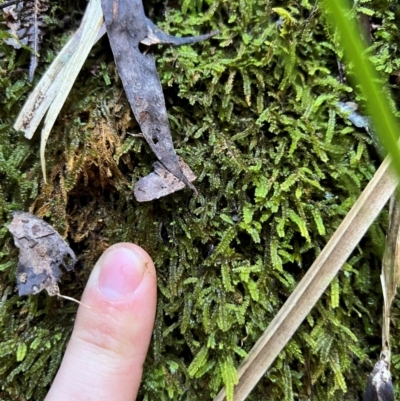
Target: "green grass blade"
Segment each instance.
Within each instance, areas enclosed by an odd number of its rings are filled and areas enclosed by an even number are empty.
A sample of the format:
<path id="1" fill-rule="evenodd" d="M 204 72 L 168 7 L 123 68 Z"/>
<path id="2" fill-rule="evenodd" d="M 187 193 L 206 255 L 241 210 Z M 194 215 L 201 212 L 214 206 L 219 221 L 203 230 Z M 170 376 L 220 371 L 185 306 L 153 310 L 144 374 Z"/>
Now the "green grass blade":
<path id="1" fill-rule="evenodd" d="M 368 57 L 366 52 L 367 47 L 363 40 L 360 25 L 355 18 L 351 16 L 351 9 L 347 0 L 324 0 L 322 4 L 326 12 L 327 17 L 336 28 L 339 34 L 339 42 L 344 52 L 345 60 L 353 66 L 354 76 L 354 82 L 358 84 L 360 93 L 366 101 L 367 113 L 371 116 L 374 128 L 385 149 L 390 153 L 393 159 L 396 171 L 400 176 L 400 151 L 397 145 L 399 126 L 398 122 L 391 110 L 389 92 L 381 90 L 385 85 L 383 81 L 378 75 Z"/>

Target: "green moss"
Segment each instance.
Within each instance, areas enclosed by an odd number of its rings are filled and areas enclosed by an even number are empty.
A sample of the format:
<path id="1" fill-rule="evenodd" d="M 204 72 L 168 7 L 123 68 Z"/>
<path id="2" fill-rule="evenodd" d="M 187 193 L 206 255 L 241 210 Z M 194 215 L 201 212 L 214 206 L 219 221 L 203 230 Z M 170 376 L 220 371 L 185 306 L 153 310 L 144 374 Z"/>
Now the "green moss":
<path id="1" fill-rule="evenodd" d="M 0 203 L 2 223 L 9 221 L 11 210 L 29 210 L 45 218 L 62 233 L 79 256 L 80 263 L 74 274 L 64 274 L 61 285 L 62 293 L 79 298 L 94 262 L 106 247 L 118 241 L 133 241 L 144 247 L 154 258 L 158 273 L 159 293 L 157 319 L 140 395 L 144 400 L 211 400 L 225 382 L 231 392 L 236 379 L 235 370 L 314 260 L 375 171 L 378 160 L 367 133 L 352 126 L 335 106 L 338 100 L 354 99 L 353 91 L 346 82 L 340 84 L 337 60 L 339 51 L 313 1 L 182 1 L 166 8 L 158 22 L 167 32 L 188 35 L 220 29 L 221 35 L 201 44 L 157 51 L 158 68 L 164 88 L 176 150 L 197 174 L 198 198 L 187 190 L 145 205 L 135 202 L 131 184 L 150 171 L 154 156 L 141 138 L 126 136 L 138 131 L 116 71 L 106 38 L 92 52 L 50 136 L 46 152 L 49 185 L 44 185 L 40 171 L 37 139 L 29 142 L 10 128 L 32 86 L 26 83 L 27 50 L 17 52 L 0 42 L 0 100 L 3 111 L 0 117 Z M 380 352 L 381 297 L 379 287 L 380 256 L 385 242 L 381 223 L 375 224 L 326 293 L 248 399 L 301 400 L 355 400 L 362 393 L 373 362 Z M 0 232 L 2 243 L 0 270 L 0 394 L 1 400 L 42 399 L 57 369 L 73 325 L 76 306 L 42 295 L 18 299 L 15 289 L 16 252 L 4 227 Z M 377 67 L 384 71 L 399 100 L 396 76 L 399 61 L 397 15 L 387 0 L 361 2 L 374 13 L 379 26 L 372 46 Z M 66 39 L 59 20 L 77 6 L 61 0 L 58 8 L 52 9 L 49 30 L 53 35 L 44 42 L 38 77 Z M 394 362 L 391 373 L 396 377 L 400 370 L 396 357 L 399 331 L 393 328 Z M 156 11 L 165 4 L 153 2 L 148 13 L 157 21 Z"/>

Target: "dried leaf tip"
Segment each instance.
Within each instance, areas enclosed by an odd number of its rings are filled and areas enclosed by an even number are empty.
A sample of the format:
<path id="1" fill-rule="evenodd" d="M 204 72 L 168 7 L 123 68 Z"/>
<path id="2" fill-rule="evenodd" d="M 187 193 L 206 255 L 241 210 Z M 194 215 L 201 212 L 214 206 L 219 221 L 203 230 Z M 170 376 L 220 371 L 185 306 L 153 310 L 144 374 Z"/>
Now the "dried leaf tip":
<path id="1" fill-rule="evenodd" d="M 171 173 L 159 162 L 155 162 L 153 165 L 154 171 L 148 175 L 140 179 L 134 186 L 134 196 L 138 202 L 145 202 L 155 200 L 185 188 L 185 183 Z M 178 161 L 184 175 L 197 196 L 198 193 L 192 182 L 196 180 L 196 176 L 187 164 L 183 160 L 182 158 L 178 156 Z"/>
<path id="2" fill-rule="evenodd" d="M 146 18 L 147 32 L 147 36 L 140 42 L 143 44 L 149 46 L 159 44 L 163 44 L 177 46 L 192 44 L 202 41 L 206 40 L 221 33 L 219 30 L 208 33 L 203 35 L 187 37 L 176 37 L 165 33 L 156 26 L 150 19 Z"/>

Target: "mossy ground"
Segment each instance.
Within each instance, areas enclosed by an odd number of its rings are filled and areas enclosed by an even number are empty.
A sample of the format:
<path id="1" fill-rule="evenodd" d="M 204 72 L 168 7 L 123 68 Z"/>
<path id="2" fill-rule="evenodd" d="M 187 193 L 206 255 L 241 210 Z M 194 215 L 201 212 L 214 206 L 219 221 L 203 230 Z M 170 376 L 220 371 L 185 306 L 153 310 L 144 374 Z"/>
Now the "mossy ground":
<path id="1" fill-rule="evenodd" d="M 27 83 L 28 52 L 0 44 L 0 214 L 3 225 L 10 221 L 11 210 L 26 210 L 45 218 L 65 237 L 80 258 L 75 272 L 62 276 L 61 293 L 79 298 L 94 262 L 110 244 L 128 240 L 142 245 L 153 257 L 158 271 L 159 298 L 154 336 L 146 364 L 140 400 L 211 400 L 225 382 L 231 394 L 237 367 L 300 280 L 372 176 L 380 160 L 367 133 L 352 126 L 336 105 L 338 101 L 357 99 L 348 81 L 340 81 L 340 50 L 314 1 L 214 0 L 147 2 L 148 14 L 169 33 L 188 35 L 220 29 L 222 35 L 197 45 L 156 50 L 157 65 L 164 89 L 176 150 L 197 174 L 198 198 L 188 189 L 152 203 L 138 204 L 133 197 L 132 186 L 138 178 L 150 172 L 154 157 L 143 139 L 127 135 L 139 131 L 124 94 L 106 37 L 94 47 L 49 138 L 46 155 L 49 183 L 44 185 L 39 162 L 38 138 L 28 141 L 11 127 L 29 92 L 76 26 L 85 7 L 85 1 L 61 0 L 51 5 L 39 69 L 34 84 Z M 384 247 L 385 215 L 372 228 L 314 309 L 248 399 L 291 400 L 360 400 L 368 375 L 380 351 L 381 310 L 380 259 Z M 43 294 L 19 299 L 14 279 L 18 254 L 4 225 L 0 230 L 1 243 L 0 286 L 0 400 L 42 400 L 59 365 L 74 322 L 76 305 Z M 400 54 L 397 10 L 389 0 L 360 0 L 363 12 L 372 16 L 374 25 L 372 52 L 376 66 L 384 73 L 399 101 Z M 398 354 L 400 334 L 394 311 L 392 374 L 399 392 L 400 358 Z"/>

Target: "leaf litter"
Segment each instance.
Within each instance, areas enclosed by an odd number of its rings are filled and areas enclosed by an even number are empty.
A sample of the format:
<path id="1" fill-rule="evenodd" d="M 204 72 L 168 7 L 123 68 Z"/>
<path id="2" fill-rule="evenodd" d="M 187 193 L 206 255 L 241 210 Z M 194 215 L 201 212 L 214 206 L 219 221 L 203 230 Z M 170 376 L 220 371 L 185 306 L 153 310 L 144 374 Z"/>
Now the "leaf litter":
<path id="1" fill-rule="evenodd" d="M 204 35 L 182 38 L 169 35 L 157 28 L 145 15 L 142 0 L 90 0 L 79 30 L 63 48 L 26 102 L 14 125 L 14 129 L 24 131 L 26 137 L 30 139 L 47 111 L 41 138 L 41 159 L 44 178 L 46 183 L 45 162 L 44 152 L 47 140 L 54 123 L 77 76 L 93 45 L 107 31 L 119 74 L 134 115 L 140 126 L 144 137 L 155 155 L 164 168 L 185 186 L 173 179 L 165 183 L 169 190 L 155 193 L 155 189 L 159 184 L 162 174 L 152 173 L 144 181 L 140 180 L 134 190 L 134 194 L 142 192 L 145 188 L 147 202 L 188 186 L 197 194 L 196 189 L 181 167 L 173 144 L 163 92 L 156 68 L 155 60 L 152 51 L 152 46 L 165 44 L 176 46 L 195 43 L 221 33 L 216 31 Z M 104 15 L 105 30 L 103 22 Z M 154 196 L 150 197 L 151 192 Z"/>
<path id="2" fill-rule="evenodd" d="M 45 289 L 50 296 L 57 296 L 80 303 L 80 302 L 74 299 L 60 294 L 58 283 L 62 274 L 60 267 L 62 265 L 67 271 L 71 271 L 76 263 L 77 259 L 74 253 L 65 241 L 55 229 L 48 223 L 36 216 L 26 212 L 17 211 L 13 213 L 13 219 L 7 228 L 13 236 L 15 245 L 20 249 L 17 270 L 17 284 L 19 296 L 29 295 L 38 293 Z"/>
<path id="3" fill-rule="evenodd" d="M 135 186 L 134 193 L 138 202 L 143 201 L 139 194 L 146 192 L 146 201 L 156 199 L 188 186 L 196 193 L 198 193 L 192 182 L 185 173 L 179 161 L 173 144 L 163 92 L 152 51 L 152 45 L 167 44 L 176 46 L 195 43 L 209 38 L 220 32 L 212 32 L 208 34 L 199 36 L 182 38 L 171 36 L 158 29 L 145 15 L 142 0 L 102 0 L 101 3 L 107 32 L 117 68 L 126 94 L 136 119 L 140 126 L 143 136 L 160 163 L 153 165 L 159 170 L 140 180 Z M 163 185 L 159 185 L 163 179 L 168 190 L 164 191 Z M 165 169 L 168 174 L 160 174 L 160 169 Z M 177 178 L 176 180 L 171 179 L 170 175 Z M 157 192 L 157 187 L 162 190 Z M 180 181 L 185 185 L 181 185 Z"/>

